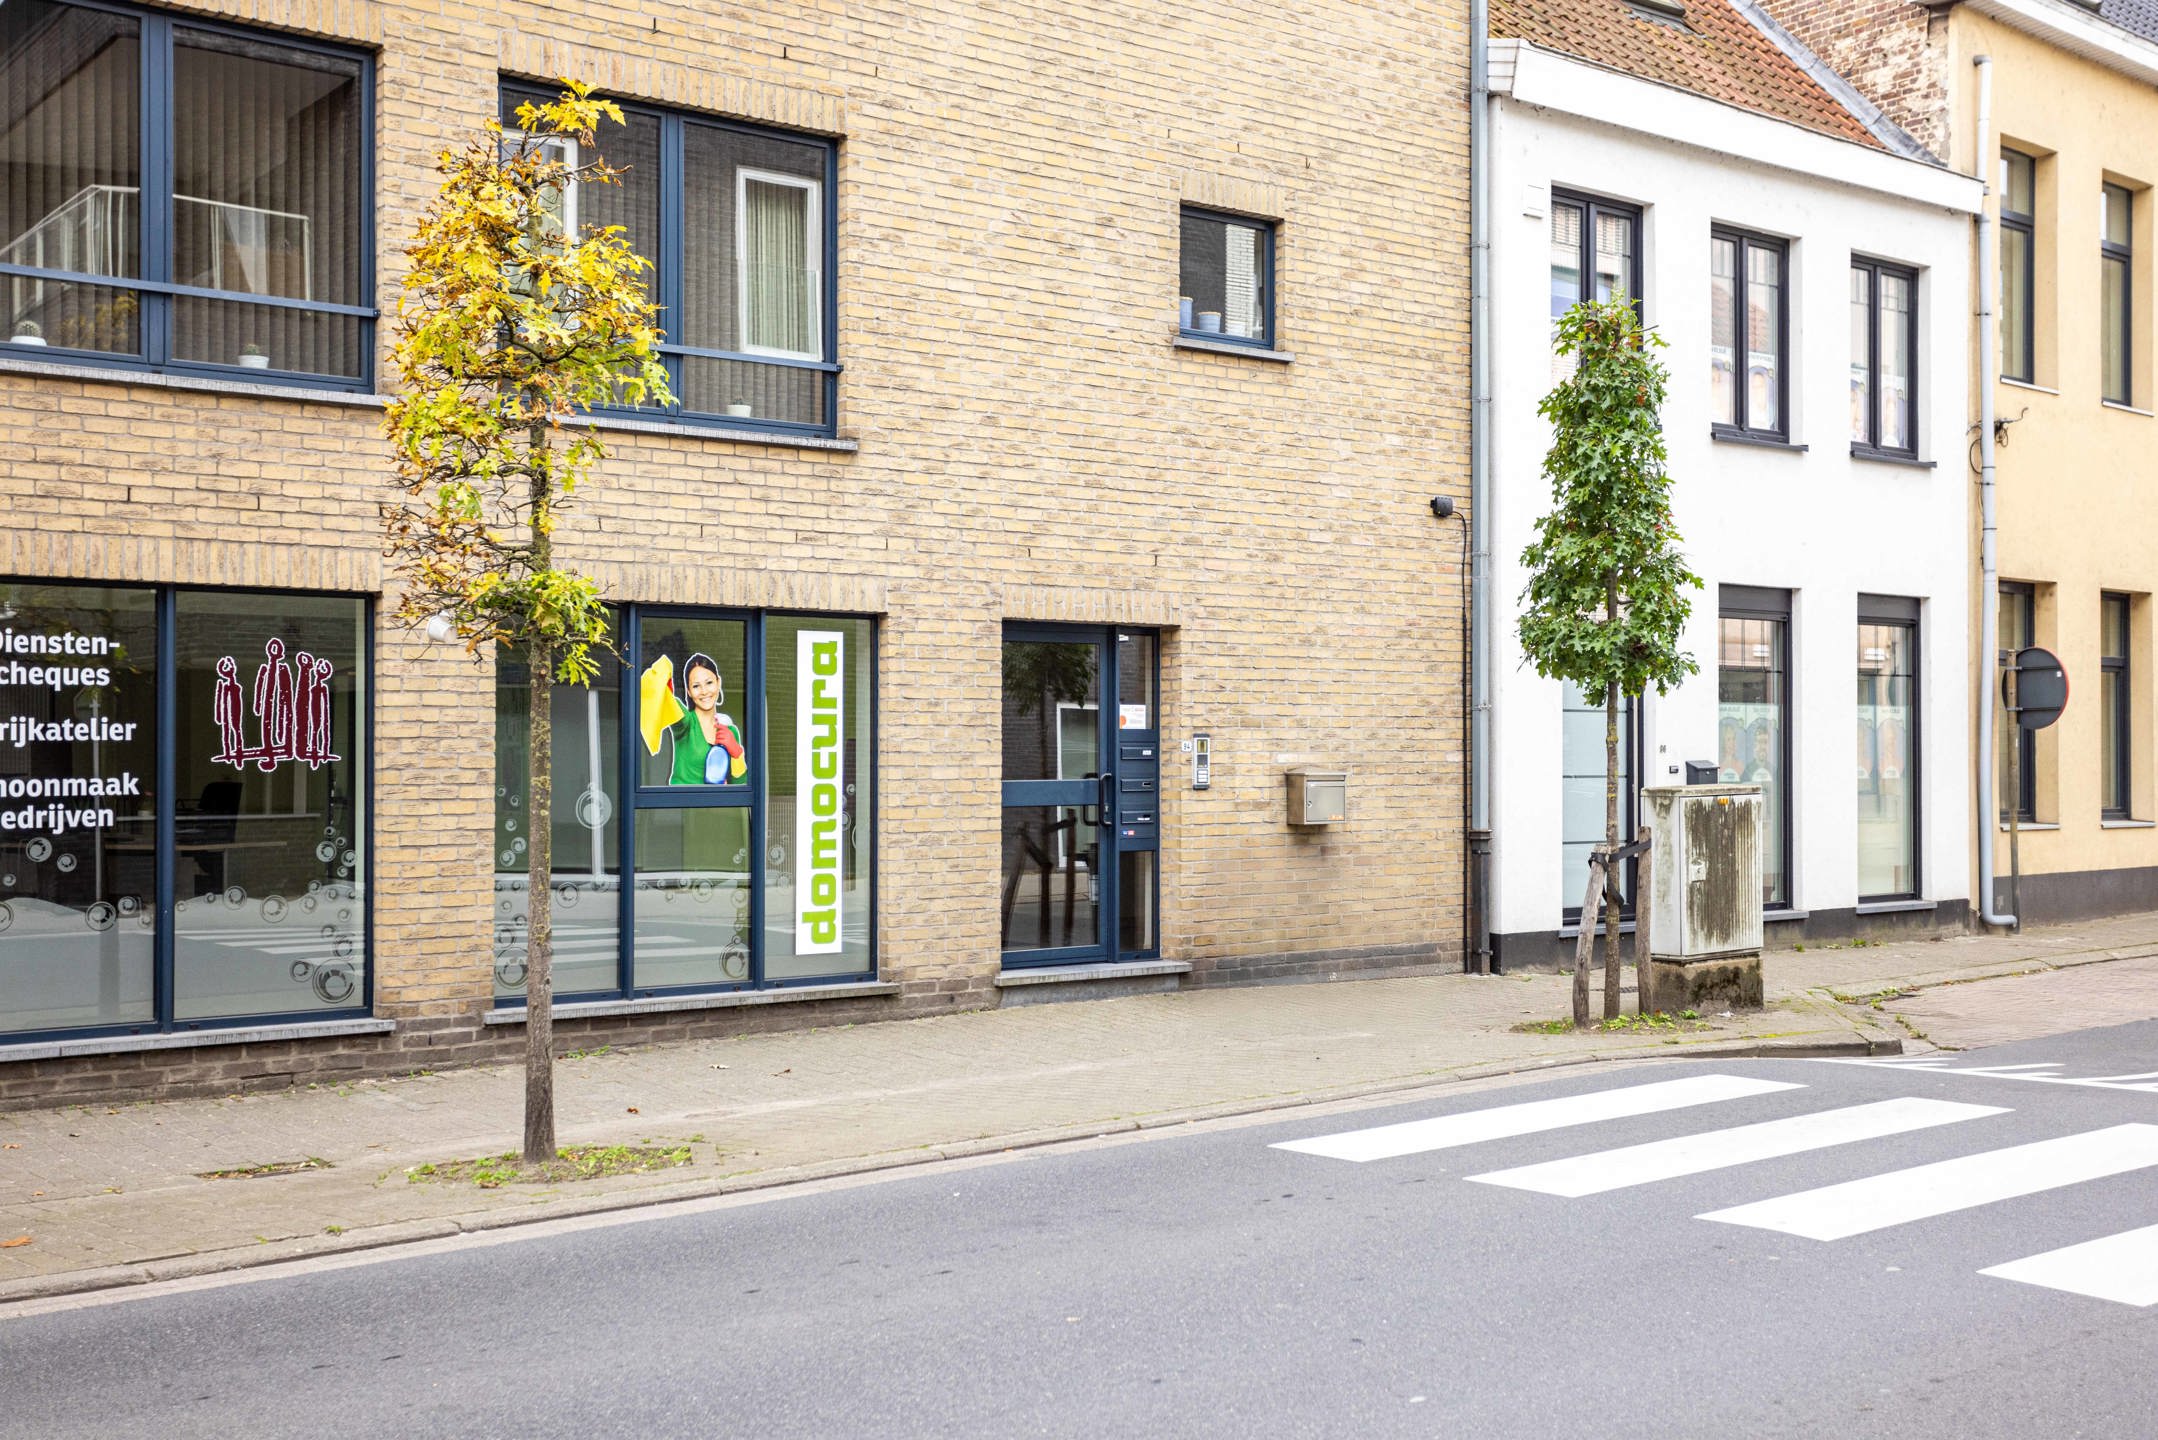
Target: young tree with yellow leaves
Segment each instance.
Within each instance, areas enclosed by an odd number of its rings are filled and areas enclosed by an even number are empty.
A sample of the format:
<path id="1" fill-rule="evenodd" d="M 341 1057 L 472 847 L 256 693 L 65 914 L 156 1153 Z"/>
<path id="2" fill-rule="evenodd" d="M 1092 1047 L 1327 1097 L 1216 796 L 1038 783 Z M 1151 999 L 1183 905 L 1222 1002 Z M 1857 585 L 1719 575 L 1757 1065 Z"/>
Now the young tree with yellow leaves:
<path id="1" fill-rule="evenodd" d="M 551 1006 L 551 706 L 554 681 L 587 686 L 598 673 L 592 650 L 611 646 L 608 612 L 592 579 L 556 565 L 552 540 L 568 499 L 607 454 L 594 430 L 565 423 L 599 405 L 672 402 L 658 350 L 657 307 L 643 282 L 652 262 L 632 251 L 620 226 L 564 229 L 576 186 L 617 183 L 620 172 L 599 160 L 595 133 L 602 122 L 624 123 L 619 108 L 568 80 L 557 99 L 520 107 L 513 132 L 492 121 L 461 149 L 440 155 L 441 187 L 404 252 L 411 262 L 397 309 L 391 363 L 398 382 L 385 425 L 395 455 L 395 496 L 382 506 L 387 547 L 403 589 L 394 617 L 407 627 L 449 627 L 476 659 L 509 646 L 529 664 L 527 1081 L 523 1157 L 528 1165 L 555 1159 Z"/>

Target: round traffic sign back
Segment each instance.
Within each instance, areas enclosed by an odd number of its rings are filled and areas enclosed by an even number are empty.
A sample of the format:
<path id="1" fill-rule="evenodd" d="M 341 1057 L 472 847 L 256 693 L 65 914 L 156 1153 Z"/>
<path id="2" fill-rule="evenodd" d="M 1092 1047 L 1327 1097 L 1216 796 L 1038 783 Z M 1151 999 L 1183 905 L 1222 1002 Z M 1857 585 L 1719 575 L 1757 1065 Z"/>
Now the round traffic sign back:
<path id="1" fill-rule="evenodd" d="M 2010 670 L 2014 677 L 2014 718 L 2022 728 L 2034 730 L 2048 727 L 2060 717 L 2068 701 L 2069 687 L 2065 669 L 2051 652 L 2039 647 L 2029 647 L 2017 652 L 2001 677 L 2003 704 L 2010 703 Z"/>

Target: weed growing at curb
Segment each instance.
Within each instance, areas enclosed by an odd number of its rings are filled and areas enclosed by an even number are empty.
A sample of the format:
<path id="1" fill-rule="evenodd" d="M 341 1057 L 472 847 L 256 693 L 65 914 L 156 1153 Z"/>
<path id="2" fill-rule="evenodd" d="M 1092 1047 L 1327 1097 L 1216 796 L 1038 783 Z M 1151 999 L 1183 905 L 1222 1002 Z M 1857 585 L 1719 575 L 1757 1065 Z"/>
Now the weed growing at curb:
<path id="1" fill-rule="evenodd" d="M 560 1147 L 555 1160 L 539 1166 L 524 1166 L 516 1153 L 411 1167 L 405 1172 L 409 1183 L 469 1183 L 483 1189 L 500 1188 L 507 1184 L 546 1184 L 595 1179 L 681 1167 L 693 1163 L 690 1144 L 666 1144 Z"/>
<path id="2" fill-rule="evenodd" d="M 216 1180 L 265 1177 L 334 1168 L 332 1163 L 318 1157 L 309 1156 L 299 1160 L 251 1164 L 198 1173 L 198 1178 Z"/>
<path id="3" fill-rule="evenodd" d="M 1586 1031 L 1610 1034 L 1636 1034 L 1682 1030 L 1691 1032 L 1708 1031 L 1715 1028 L 1695 1010 L 1685 1009 L 1674 1016 L 1668 1012 L 1624 1015 L 1593 1023 L 1587 1027 Z M 1577 1033 L 1570 1018 L 1560 1017 L 1548 1020 L 1520 1022 L 1510 1028 L 1516 1033 L 1559 1035 Z"/>

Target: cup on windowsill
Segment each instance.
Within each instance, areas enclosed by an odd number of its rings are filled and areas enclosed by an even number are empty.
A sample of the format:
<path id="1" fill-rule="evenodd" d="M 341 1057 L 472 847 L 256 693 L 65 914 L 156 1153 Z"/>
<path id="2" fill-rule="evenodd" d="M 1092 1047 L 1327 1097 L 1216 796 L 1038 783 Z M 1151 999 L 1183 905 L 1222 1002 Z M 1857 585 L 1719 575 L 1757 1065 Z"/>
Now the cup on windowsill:
<path id="1" fill-rule="evenodd" d="M 1219 334 L 1222 330 L 1222 313 L 1213 311 L 1204 311 L 1196 313 L 1196 332 L 1204 334 Z"/>
<path id="2" fill-rule="evenodd" d="M 753 416 L 753 406 L 746 402 L 730 402 L 725 407 L 725 412 L 729 417 L 742 418 L 748 418 Z"/>
<path id="3" fill-rule="evenodd" d="M 1194 318 L 1194 303 L 1191 297 L 1179 297 L 1179 328 L 1188 331 L 1193 328 Z"/>

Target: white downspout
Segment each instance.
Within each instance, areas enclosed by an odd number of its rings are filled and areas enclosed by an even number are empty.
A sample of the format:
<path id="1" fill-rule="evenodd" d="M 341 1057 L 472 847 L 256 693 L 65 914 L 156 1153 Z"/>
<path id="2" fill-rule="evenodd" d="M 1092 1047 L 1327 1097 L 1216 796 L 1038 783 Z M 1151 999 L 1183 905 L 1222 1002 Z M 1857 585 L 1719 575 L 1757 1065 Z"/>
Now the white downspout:
<path id="1" fill-rule="evenodd" d="M 1492 520 L 1489 513 L 1491 426 L 1489 257 L 1490 253 L 1489 76 L 1489 0 L 1470 0 L 1470 114 L 1471 246 L 1470 263 L 1471 463 L 1470 492 L 1471 594 L 1470 875 L 1471 901 L 1477 911 L 1476 932 L 1470 938 L 1473 965 L 1481 974 L 1491 972 L 1490 919 L 1490 793 L 1491 789 L 1490 682 L 1493 619 L 1491 595 Z"/>
<path id="2" fill-rule="evenodd" d="M 2000 282 L 1994 175 L 1992 131 L 1992 63 L 1988 55 L 1975 56 L 1978 88 L 1974 163 L 1988 200 L 1978 216 L 1980 372 L 1978 377 L 1981 529 L 1981 652 L 1977 671 L 1986 677 L 1978 703 L 1977 797 L 1979 913 L 1986 926 L 2016 927 L 2017 917 L 1994 910 L 1994 838 L 1999 812 L 1995 792 L 1997 758 L 1994 697 L 1998 675 L 1998 577 L 1995 484 L 1995 389 L 2000 370 L 1997 322 Z"/>

